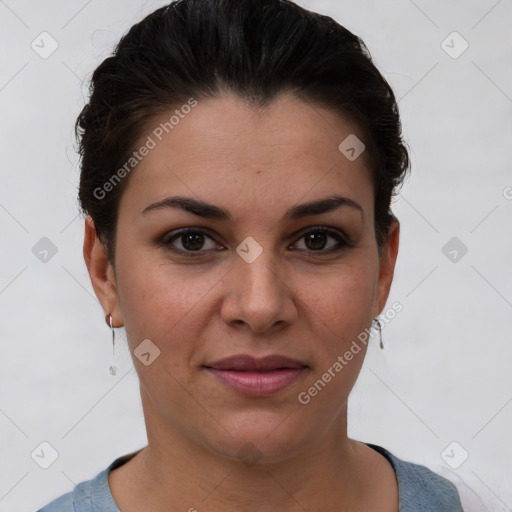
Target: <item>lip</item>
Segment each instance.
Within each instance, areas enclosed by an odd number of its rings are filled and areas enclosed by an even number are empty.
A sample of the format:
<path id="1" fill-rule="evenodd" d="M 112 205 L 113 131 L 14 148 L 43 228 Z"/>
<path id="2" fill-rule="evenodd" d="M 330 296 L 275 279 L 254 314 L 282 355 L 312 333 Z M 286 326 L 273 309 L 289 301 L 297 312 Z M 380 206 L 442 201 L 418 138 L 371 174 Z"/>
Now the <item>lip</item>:
<path id="1" fill-rule="evenodd" d="M 282 355 L 276 354 L 269 355 L 262 358 L 256 358 L 249 355 L 241 354 L 228 357 L 205 365 L 207 367 L 222 370 L 253 371 L 266 371 L 287 368 L 299 369 L 306 366 L 304 363 L 296 359 L 290 358 Z"/>
<path id="2" fill-rule="evenodd" d="M 283 390 L 297 380 L 308 368 L 303 362 L 280 355 L 270 355 L 259 359 L 248 355 L 235 355 L 203 366 L 207 371 L 215 376 L 219 381 L 230 389 L 246 396 L 268 396 Z"/>

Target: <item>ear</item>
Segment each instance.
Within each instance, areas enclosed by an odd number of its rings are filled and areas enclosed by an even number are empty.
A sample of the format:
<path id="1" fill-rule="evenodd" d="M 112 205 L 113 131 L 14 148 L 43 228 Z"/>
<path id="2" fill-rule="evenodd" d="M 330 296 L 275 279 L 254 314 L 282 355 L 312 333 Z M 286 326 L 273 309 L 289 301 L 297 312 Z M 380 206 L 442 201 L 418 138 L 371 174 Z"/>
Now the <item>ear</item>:
<path id="1" fill-rule="evenodd" d="M 373 316 L 376 317 L 382 312 L 386 303 L 390 290 L 393 278 L 396 261 L 398 253 L 400 225 L 398 219 L 394 218 L 391 223 L 388 232 L 388 239 L 386 243 L 382 248 L 380 257 L 379 274 L 377 288 L 377 296 L 374 308 Z"/>
<path id="2" fill-rule="evenodd" d="M 102 306 L 105 313 L 105 321 L 109 326 L 109 314 L 112 316 L 113 326 L 118 327 L 122 325 L 122 317 L 119 307 L 118 296 L 114 270 L 110 262 L 108 261 L 106 249 L 101 242 L 96 233 L 93 219 L 89 215 L 85 221 L 85 227 L 83 251 L 84 259 L 86 264 L 93 288 Z"/>

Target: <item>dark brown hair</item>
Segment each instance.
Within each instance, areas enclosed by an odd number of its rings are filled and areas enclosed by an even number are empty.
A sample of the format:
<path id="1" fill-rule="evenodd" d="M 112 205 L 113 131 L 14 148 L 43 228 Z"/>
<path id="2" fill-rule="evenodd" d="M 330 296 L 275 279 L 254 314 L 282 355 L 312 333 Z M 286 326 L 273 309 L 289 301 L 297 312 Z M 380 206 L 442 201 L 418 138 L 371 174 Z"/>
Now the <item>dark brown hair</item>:
<path id="1" fill-rule="evenodd" d="M 150 119 L 190 101 L 218 97 L 227 91 L 257 108 L 268 106 L 280 93 L 291 92 L 298 98 L 325 106 L 353 121 L 360 128 L 366 148 L 365 154 L 371 170 L 375 193 L 375 230 L 379 252 L 386 239 L 392 218 L 391 203 L 409 168 L 409 155 L 402 138 L 398 108 L 392 89 L 374 65 L 369 52 L 362 40 L 329 17 L 308 11 L 288 0 L 178 0 L 155 11 L 133 26 L 117 45 L 113 54 L 102 62 L 92 75 L 89 102 L 79 115 L 75 127 L 81 159 L 79 199 L 82 212 L 93 218 L 97 235 L 105 246 L 112 265 L 115 258 L 115 238 L 119 200 L 129 177 L 124 175 L 118 186 L 106 186 L 120 169 L 130 158 Z"/>

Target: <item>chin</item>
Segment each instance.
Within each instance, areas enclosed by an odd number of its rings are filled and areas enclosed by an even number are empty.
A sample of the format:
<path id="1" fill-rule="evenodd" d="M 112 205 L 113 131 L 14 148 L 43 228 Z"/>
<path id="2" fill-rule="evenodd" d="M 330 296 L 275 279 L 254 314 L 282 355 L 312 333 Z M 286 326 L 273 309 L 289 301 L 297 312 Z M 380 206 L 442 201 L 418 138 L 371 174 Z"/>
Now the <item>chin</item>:
<path id="1" fill-rule="evenodd" d="M 210 447 L 219 454 L 230 459 L 238 460 L 246 465 L 261 464 L 272 464 L 284 461 L 299 453 L 306 443 L 307 434 L 304 430 L 304 424 L 300 425 L 288 423 L 282 415 L 264 415 L 259 411 L 257 420 L 252 413 L 244 418 L 240 418 L 234 423 L 220 422 L 225 428 L 220 431 L 222 439 L 209 440 Z"/>

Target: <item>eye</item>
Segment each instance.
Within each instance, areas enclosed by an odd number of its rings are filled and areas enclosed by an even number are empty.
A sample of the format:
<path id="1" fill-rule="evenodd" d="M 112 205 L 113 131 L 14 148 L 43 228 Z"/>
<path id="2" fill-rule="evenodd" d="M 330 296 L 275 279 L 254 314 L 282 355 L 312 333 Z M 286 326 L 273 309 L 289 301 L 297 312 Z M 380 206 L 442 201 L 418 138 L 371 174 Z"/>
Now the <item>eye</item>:
<path id="1" fill-rule="evenodd" d="M 178 252 L 188 253 L 193 252 L 202 252 L 201 249 L 208 250 L 215 250 L 218 246 L 211 237 L 201 230 L 195 229 L 186 229 L 176 233 L 169 237 L 166 237 L 163 241 L 163 245 L 173 245 Z M 209 239 L 213 243 L 208 247 L 204 248 L 205 239 Z M 175 241 L 179 243 L 175 246 Z"/>
<path id="2" fill-rule="evenodd" d="M 204 253 L 220 250 L 220 245 L 202 229 L 193 229 L 190 228 L 171 233 L 169 236 L 164 237 L 161 244 L 176 252 L 191 257 L 204 255 Z M 326 227 L 315 227 L 314 229 L 310 229 L 302 234 L 301 238 L 290 247 L 296 246 L 303 239 L 302 247 L 293 247 L 302 251 L 313 252 L 328 253 L 338 251 L 352 246 L 351 242 L 341 231 Z M 329 244 L 329 238 L 335 242 Z M 209 246 L 204 244 L 209 240 Z"/>
<path id="3" fill-rule="evenodd" d="M 303 247 L 297 247 L 301 250 L 308 250 L 312 252 L 330 252 L 343 249 L 343 247 L 352 245 L 348 240 L 340 231 L 325 227 L 318 227 L 309 230 L 303 234 L 299 241 L 294 244 L 295 246 L 300 240 L 304 240 Z M 328 240 L 329 238 L 337 242 L 328 246 Z"/>

